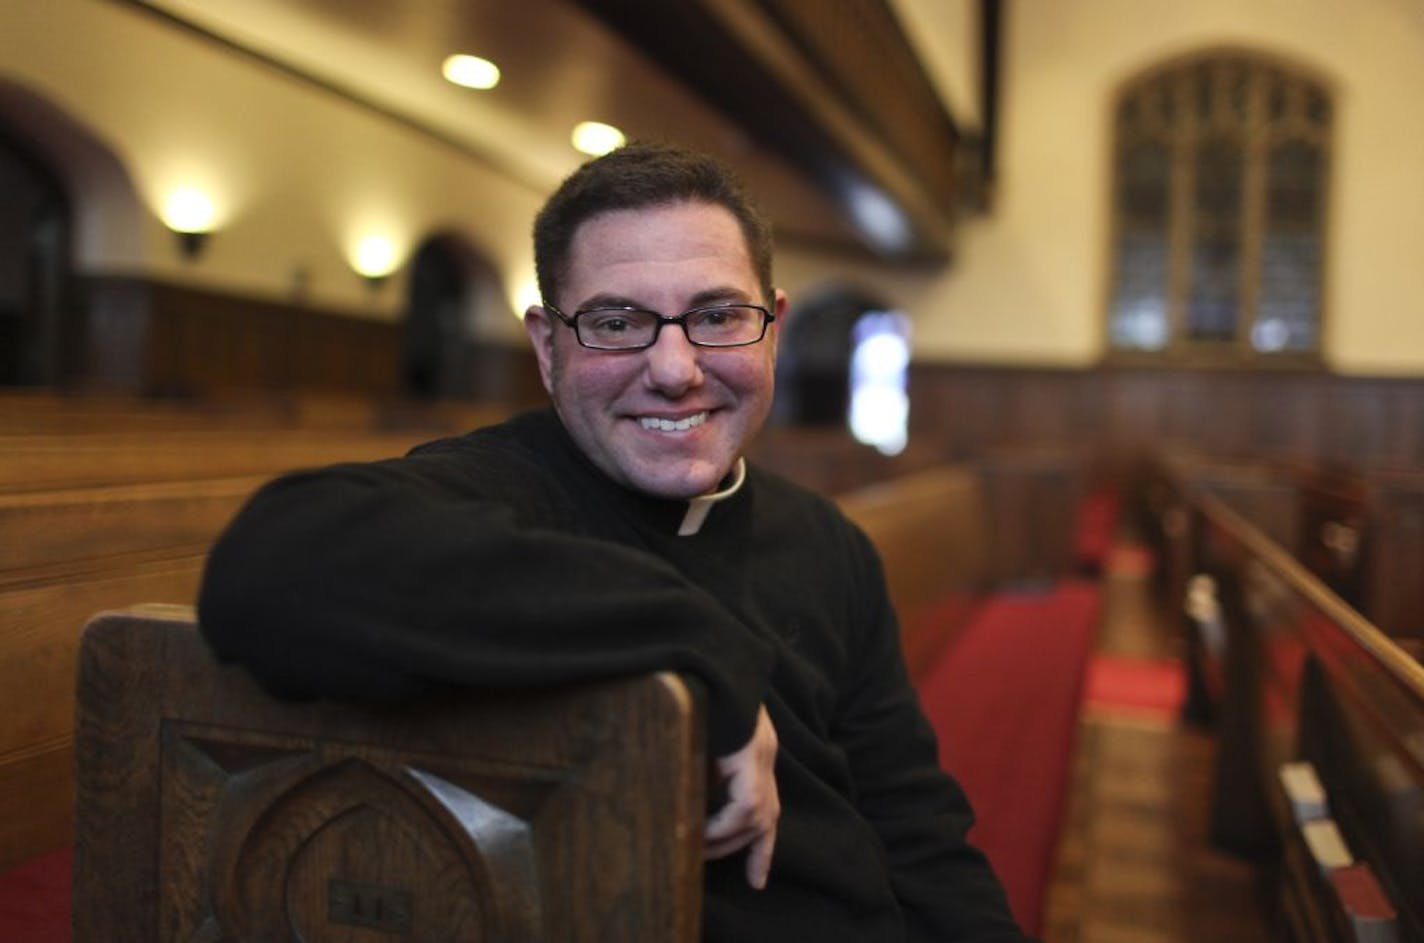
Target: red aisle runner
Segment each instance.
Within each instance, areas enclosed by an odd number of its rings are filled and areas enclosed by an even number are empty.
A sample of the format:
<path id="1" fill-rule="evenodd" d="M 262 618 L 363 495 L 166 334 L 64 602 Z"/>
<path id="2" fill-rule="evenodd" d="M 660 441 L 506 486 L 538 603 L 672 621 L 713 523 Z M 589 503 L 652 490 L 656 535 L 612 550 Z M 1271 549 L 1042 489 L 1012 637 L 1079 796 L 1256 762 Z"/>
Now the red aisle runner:
<path id="1" fill-rule="evenodd" d="M 1065 806 L 1083 682 L 1100 617 L 1102 592 L 1094 582 L 1070 579 L 1048 593 L 1032 595 L 999 594 L 991 598 L 919 686 L 922 704 L 941 742 L 941 761 L 965 789 L 979 818 L 970 838 L 987 854 L 1005 886 L 1013 912 L 1026 932 L 1037 934 L 1042 928 L 1044 901 Z"/>

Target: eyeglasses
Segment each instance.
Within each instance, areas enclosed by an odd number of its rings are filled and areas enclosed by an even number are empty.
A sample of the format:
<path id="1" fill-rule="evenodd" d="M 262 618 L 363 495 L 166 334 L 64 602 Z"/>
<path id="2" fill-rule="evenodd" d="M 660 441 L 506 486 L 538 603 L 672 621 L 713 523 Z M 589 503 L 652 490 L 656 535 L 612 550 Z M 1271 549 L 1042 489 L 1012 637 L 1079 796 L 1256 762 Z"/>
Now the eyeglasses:
<path id="1" fill-rule="evenodd" d="M 590 349 L 610 351 L 634 351 L 648 348 L 655 344 L 663 326 L 667 324 L 679 324 L 690 343 L 699 347 L 720 348 L 745 346 L 757 343 L 764 337 L 768 325 L 776 318 L 763 306 L 744 304 L 721 304 L 692 308 L 675 317 L 666 317 L 652 311 L 631 307 L 598 307 L 582 310 L 569 317 L 547 302 L 544 307 L 573 329 L 580 345 Z"/>

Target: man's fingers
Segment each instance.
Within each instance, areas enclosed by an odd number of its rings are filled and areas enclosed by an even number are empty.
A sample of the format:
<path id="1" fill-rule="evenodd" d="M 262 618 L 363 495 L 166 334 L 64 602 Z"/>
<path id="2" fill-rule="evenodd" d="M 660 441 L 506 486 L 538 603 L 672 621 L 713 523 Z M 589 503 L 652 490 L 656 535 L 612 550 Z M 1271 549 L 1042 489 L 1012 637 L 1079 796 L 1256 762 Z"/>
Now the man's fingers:
<path id="1" fill-rule="evenodd" d="M 769 832 L 763 833 L 752 845 L 747 856 L 746 874 L 749 885 L 757 890 L 763 890 L 767 882 L 771 865 L 775 842 L 776 832 L 774 827 Z"/>
<path id="2" fill-rule="evenodd" d="M 728 801 L 708 819 L 704 832 L 704 859 L 722 858 L 744 849 L 748 851 L 746 873 L 749 884 L 756 889 L 764 888 L 768 877 L 780 813 L 780 804 L 774 774 L 777 745 L 776 735 L 764 705 L 760 710 L 752 740 L 741 751 L 716 759 L 715 770 L 719 781 L 725 783 Z"/>

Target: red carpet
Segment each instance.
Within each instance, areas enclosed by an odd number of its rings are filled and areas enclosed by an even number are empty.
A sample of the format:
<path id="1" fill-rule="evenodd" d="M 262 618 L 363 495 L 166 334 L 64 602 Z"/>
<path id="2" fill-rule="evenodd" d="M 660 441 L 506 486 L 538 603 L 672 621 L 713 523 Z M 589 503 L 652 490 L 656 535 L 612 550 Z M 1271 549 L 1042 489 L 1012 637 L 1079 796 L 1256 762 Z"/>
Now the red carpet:
<path id="1" fill-rule="evenodd" d="M 72 850 L 64 849 L 31 861 L 0 875 L 0 941 L 7 943 L 68 943 L 70 939 L 70 894 Z"/>
<path id="2" fill-rule="evenodd" d="M 993 595 L 919 686 L 922 702 L 941 743 L 941 760 L 966 790 L 979 818 L 970 838 L 987 854 L 1005 886 L 1013 912 L 1027 933 L 1041 932 L 1045 899 L 1066 799 L 1084 676 L 1099 620 L 1102 597 L 1096 583 L 1066 580 L 1051 592 L 1039 595 Z"/>
<path id="3" fill-rule="evenodd" d="M 1116 538 L 1120 513 L 1120 499 L 1116 490 L 1101 488 L 1089 493 L 1081 503 L 1075 530 L 1075 558 L 1078 564 L 1089 572 L 1099 572 L 1106 563 Z"/>
<path id="4" fill-rule="evenodd" d="M 1111 713 L 1140 715 L 1145 718 L 1170 722 L 1179 716 L 1186 693 L 1186 678 L 1182 665 L 1177 660 L 1136 658 L 1099 654 L 1094 657 L 1089 666 L 1084 702 L 1086 709 Z"/>

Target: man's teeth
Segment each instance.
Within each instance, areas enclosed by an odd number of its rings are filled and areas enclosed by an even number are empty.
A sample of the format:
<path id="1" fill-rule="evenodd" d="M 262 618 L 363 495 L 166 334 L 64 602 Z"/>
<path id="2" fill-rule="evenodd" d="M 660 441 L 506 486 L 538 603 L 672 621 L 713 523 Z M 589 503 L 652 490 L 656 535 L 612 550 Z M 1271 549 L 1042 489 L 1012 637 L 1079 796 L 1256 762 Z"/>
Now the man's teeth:
<path id="1" fill-rule="evenodd" d="M 666 432 L 685 431 L 700 425 L 706 420 L 708 415 L 705 411 L 678 420 L 662 419 L 654 417 L 640 417 L 639 421 L 644 429 Z"/>

